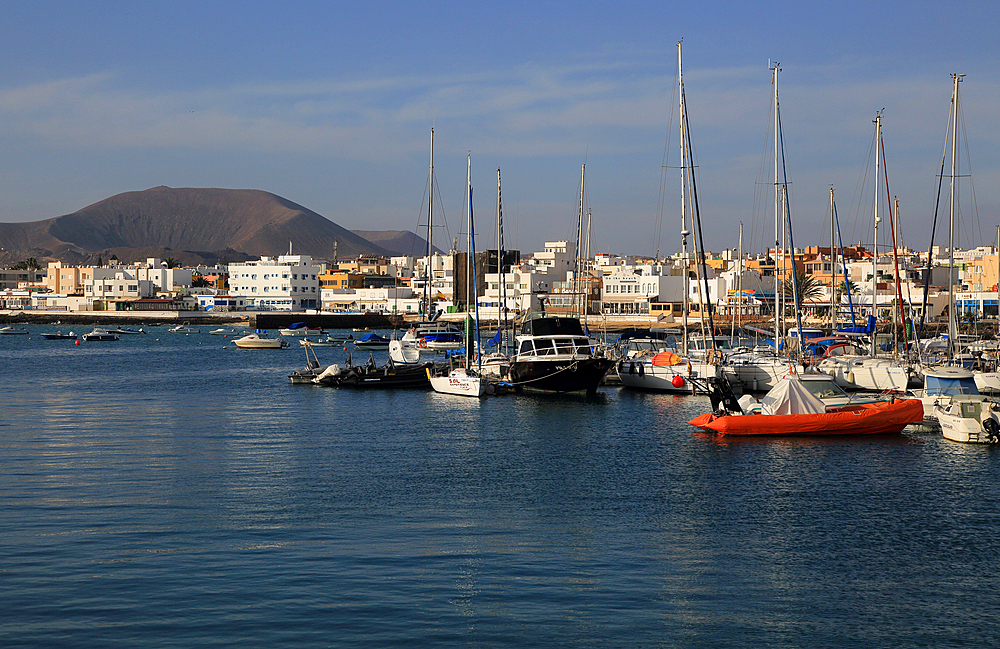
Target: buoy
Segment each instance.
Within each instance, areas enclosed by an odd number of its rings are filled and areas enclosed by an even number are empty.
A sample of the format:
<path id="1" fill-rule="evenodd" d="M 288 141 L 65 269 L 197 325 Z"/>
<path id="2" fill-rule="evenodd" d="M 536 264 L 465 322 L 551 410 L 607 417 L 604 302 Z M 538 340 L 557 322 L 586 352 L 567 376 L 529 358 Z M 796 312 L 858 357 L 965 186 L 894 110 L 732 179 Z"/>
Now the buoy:
<path id="1" fill-rule="evenodd" d="M 684 384 L 684 378 L 679 375 L 675 375 L 671 380 L 671 384 L 676 388 L 681 388 Z"/>
<path id="2" fill-rule="evenodd" d="M 79 346 L 81 341 L 77 340 L 75 341 L 75 345 Z"/>

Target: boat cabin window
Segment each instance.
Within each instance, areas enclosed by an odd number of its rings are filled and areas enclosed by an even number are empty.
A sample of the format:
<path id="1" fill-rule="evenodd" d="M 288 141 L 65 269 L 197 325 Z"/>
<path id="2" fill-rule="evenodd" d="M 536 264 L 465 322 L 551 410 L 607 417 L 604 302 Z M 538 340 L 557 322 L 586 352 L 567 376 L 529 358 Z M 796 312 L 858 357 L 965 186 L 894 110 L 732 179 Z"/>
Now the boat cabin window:
<path id="1" fill-rule="evenodd" d="M 521 354 L 531 354 L 533 350 L 532 340 L 524 340 L 521 344 L 518 353 Z"/>
<path id="2" fill-rule="evenodd" d="M 572 339 L 556 339 L 555 341 L 556 349 L 558 354 L 564 354 L 571 355 L 575 352 L 573 341 Z"/>

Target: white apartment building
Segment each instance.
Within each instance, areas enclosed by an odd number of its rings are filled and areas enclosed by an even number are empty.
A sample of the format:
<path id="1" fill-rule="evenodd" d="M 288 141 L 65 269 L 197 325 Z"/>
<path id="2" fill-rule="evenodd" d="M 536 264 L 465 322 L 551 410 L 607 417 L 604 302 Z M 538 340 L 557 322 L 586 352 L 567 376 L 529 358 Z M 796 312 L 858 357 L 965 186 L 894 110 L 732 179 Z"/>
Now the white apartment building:
<path id="1" fill-rule="evenodd" d="M 94 268 L 94 279 L 84 281 L 84 296 L 89 304 L 98 301 L 117 301 L 150 297 L 154 295 L 154 287 L 151 281 L 137 279 L 133 273 L 112 268 Z"/>
<path id="2" fill-rule="evenodd" d="M 318 276 L 323 273 L 323 267 L 314 262 L 309 255 L 286 255 L 275 258 L 262 256 L 260 260 L 229 264 L 230 280 L 230 294 L 244 300 L 247 309 L 258 310 L 295 311 L 318 308 L 321 302 Z"/>

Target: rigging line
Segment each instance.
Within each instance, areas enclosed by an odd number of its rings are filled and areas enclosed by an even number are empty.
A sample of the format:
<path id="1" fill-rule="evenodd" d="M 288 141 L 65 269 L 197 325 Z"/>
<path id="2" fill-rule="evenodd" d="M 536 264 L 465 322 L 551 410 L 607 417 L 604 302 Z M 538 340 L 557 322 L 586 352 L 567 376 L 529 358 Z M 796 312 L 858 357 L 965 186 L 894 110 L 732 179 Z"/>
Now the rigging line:
<path id="1" fill-rule="evenodd" d="M 700 259 L 705 289 L 704 302 L 707 306 L 710 333 L 712 344 L 712 349 L 715 349 L 715 331 L 712 304 L 709 291 L 709 281 L 707 277 L 707 264 L 705 260 L 705 250 L 703 240 L 703 230 L 700 215 L 700 210 L 697 192 L 696 176 L 694 172 L 695 167 L 692 156 L 690 129 L 688 114 L 679 116 L 684 122 L 687 139 L 688 159 L 691 163 L 690 181 L 692 188 L 691 196 L 694 209 L 692 217 L 697 221 L 696 235 L 698 238 Z M 683 93 L 683 89 L 678 92 Z"/>
<path id="2" fill-rule="evenodd" d="M 932 269 L 934 242 L 935 235 L 939 212 L 940 203 L 949 138 L 948 134 L 947 130 L 941 158 L 941 168 L 938 175 L 939 181 L 934 209 L 930 239 L 927 257 L 927 264 L 924 275 L 924 282 L 921 309 L 921 313 L 917 330 L 915 336 L 917 340 L 921 339 L 922 330 L 926 319 L 927 305 Z"/>
<path id="3" fill-rule="evenodd" d="M 803 340 L 803 328 L 801 316 L 801 298 L 799 291 L 798 274 L 795 265 L 795 249 L 793 235 L 790 201 L 787 190 L 788 183 L 785 156 L 784 152 L 783 131 L 780 124 L 780 108 L 776 106 L 778 113 L 778 133 L 781 150 L 782 176 L 784 196 L 784 205 L 787 222 L 787 233 L 789 246 L 791 250 L 792 272 L 792 288 L 794 293 L 796 316 L 799 340 Z"/>

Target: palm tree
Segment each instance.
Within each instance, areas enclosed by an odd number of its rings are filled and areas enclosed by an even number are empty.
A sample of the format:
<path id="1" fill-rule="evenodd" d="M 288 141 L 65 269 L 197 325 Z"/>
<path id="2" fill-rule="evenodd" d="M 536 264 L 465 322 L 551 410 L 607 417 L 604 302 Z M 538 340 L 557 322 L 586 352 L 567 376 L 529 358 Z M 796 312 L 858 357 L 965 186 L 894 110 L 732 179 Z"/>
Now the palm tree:
<path id="1" fill-rule="evenodd" d="M 823 295 L 824 291 L 823 285 L 812 275 L 803 273 L 796 273 L 796 282 L 798 286 L 798 301 L 800 305 L 806 301 L 816 299 Z M 795 295 L 793 280 L 789 279 L 782 282 L 782 294 L 792 300 Z"/>
<path id="2" fill-rule="evenodd" d="M 163 264 L 165 264 L 168 269 L 176 268 L 179 264 L 175 258 L 171 257 L 166 257 L 168 258 L 163 259 Z"/>
<path id="3" fill-rule="evenodd" d="M 848 280 L 845 280 L 840 282 L 836 288 L 835 299 L 839 302 L 842 296 L 846 294 L 855 295 L 859 292 L 858 286 L 852 281 Z"/>

